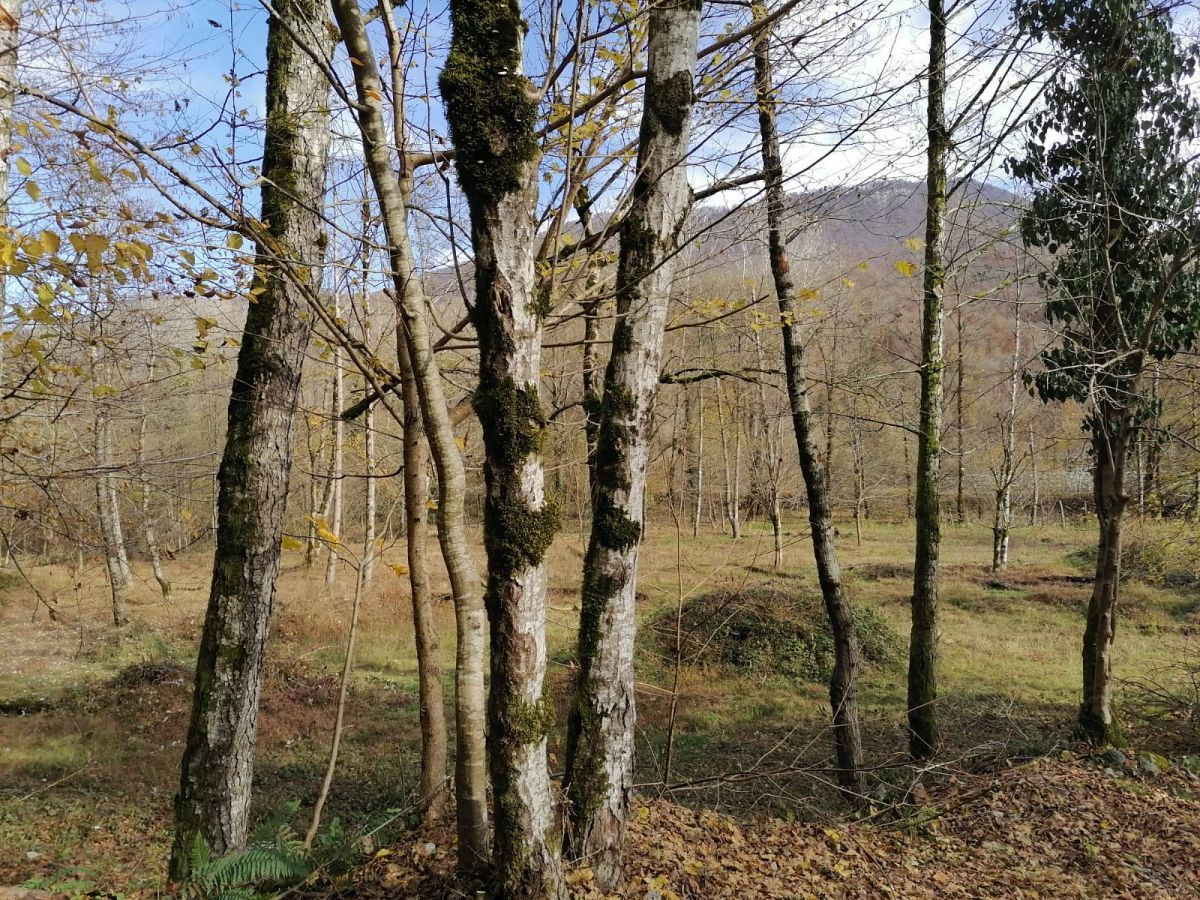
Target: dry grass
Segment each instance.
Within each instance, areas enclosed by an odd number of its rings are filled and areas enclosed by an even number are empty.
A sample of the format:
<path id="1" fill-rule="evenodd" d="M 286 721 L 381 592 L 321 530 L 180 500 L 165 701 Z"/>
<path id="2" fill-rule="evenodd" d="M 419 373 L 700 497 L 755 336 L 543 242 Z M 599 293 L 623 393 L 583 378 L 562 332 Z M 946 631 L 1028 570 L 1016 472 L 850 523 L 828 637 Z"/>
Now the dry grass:
<path id="1" fill-rule="evenodd" d="M 145 566 L 138 562 L 129 610 L 133 625 L 119 632 L 107 624 L 109 604 L 102 565 L 93 560 L 76 590 L 73 565 L 34 566 L 28 570 L 41 592 L 56 603 L 62 622 L 51 623 L 26 586 L 9 581 L 0 598 L 6 652 L 0 666 L 0 703 L 45 698 L 49 708 L 31 715 L 0 715 L 0 882 L 46 873 L 105 884 L 157 883 L 186 716 L 192 658 L 201 626 L 210 559 L 198 551 L 168 563 L 176 598 L 165 604 Z M 1068 558 L 1094 539 L 1091 525 L 1021 529 L 1014 535 L 1012 566 L 998 580 L 987 571 L 991 535 L 984 526 L 948 527 L 944 534 L 941 643 L 946 759 L 960 761 L 980 752 L 1034 752 L 1065 736 L 1077 695 L 1079 644 L 1088 587 Z M 828 815 L 826 701 L 823 687 L 780 678 L 746 678 L 692 666 L 681 673 L 672 797 L 686 802 L 732 809 Z M 322 584 L 323 566 L 305 570 L 298 554 L 289 554 L 279 582 L 272 669 L 263 707 L 258 783 L 260 809 L 314 793 L 331 720 L 332 674 L 340 662 L 354 573 L 344 568 L 332 594 Z M 387 548 L 364 606 L 356 685 L 342 767 L 333 788 L 333 812 L 353 822 L 386 807 L 404 807 L 416 772 L 415 666 L 407 585 L 386 564 L 404 562 L 402 545 Z M 787 536 L 785 571 L 771 572 L 771 535 L 753 526 L 740 542 L 715 533 L 680 537 L 661 525 L 651 532 L 640 562 L 643 619 L 703 591 L 765 582 L 816 588 L 804 523 L 794 522 Z M 1196 589 L 1128 583 L 1115 665 L 1120 676 L 1137 679 L 1186 654 Z M 912 535 L 910 527 L 869 523 L 861 547 L 849 533 L 838 539 L 852 602 L 872 609 L 906 636 Z M 569 689 L 584 537 L 572 528 L 562 534 L 550 552 L 550 691 L 563 709 Z M 639 648 L 639 781 L 653 791 L 661 770 L 673 662 L 658 643 L 643 641 Z M 865 671 L 862 689 L 869 752 L 881 779 L 901 777 L 892 769 L 903 753 L 903 669 L 878 667 Z M 168 683 L 112 683 L 118 673 L 151 661 L 183 666 L 183 676 Z M 748 767 L 793 771 L 788 775 L 717 787 L 688 783 Z M 448 689 L 454 650 L 452 604 L 442 600 L 437 608 Z M 551 747 L 553 766 L 561 765 L 561 738 Z M 447 590 L 439 573 L 434 590 Z"/>

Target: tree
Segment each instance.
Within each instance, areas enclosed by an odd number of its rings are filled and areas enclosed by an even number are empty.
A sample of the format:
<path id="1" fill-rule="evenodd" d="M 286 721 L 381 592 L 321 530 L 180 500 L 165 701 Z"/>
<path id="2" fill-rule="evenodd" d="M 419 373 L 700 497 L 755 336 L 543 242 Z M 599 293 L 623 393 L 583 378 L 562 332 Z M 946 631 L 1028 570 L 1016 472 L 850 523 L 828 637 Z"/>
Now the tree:
<path id="1" fill-rule="evenodd" d="M 569 853 L 588 860 L 600 884 L 613 889 L 621 880 L 623 839 L 632 789 L 635 715 L 633 662 L 638 548 L 642 535 L 646 473 L 665 328 L 679 233 L 691 201 L 686 172 L 701 5 L 691 0 L 667 0 L 650 11 L 647 73 L 631 207 L 622 223 L 616 284 L 616 317 L 610 358 L 606 369 L 596 439 L 592 528 L 584 563 L 578 652 L 579 670 L 568 726 L 567 790 L 570 807 Z"/>
<path id="2" fill-rule="evenodd" d="M 915 502 L 916 539 L 907 697 L 911 755 L 918 759 L 930 756 L 937 747 L 937 616 L 940 539 L 940 453 L 944 367 L 943 298 L 945 280 L 944 237 L 947 185 L 947 157 L 949 143 L 944 104 L 946 73 L 946 16 L 942 0 L 929 0 L 929 65 L 927 77 L 927 179 L 920 370 L 921 386 Z"/>
<path id="3" fill-rule="evenodd" d="M 1025 245 L 1044 252 L 1050 261 L 1040 280 L 1049 294 L 1046 315 L 1061 333 L 1058 345 L 1042 354 L 1042 369 L 1032 378 L 1043 400 L 1083 402 L 1092 458 L 1093 492 L 1099 533 L 1094 581 L 1083 642 L 1083 697 L 1078 718 L 1081 733 L 1097 744 L 1118 742 L 1121 734 L 1112 710 L 1112 658 L 1119 587 L 1127 458 L 1149 409 L 1141 395 L 1143 375 L 1151 360 L 1164 360 L 1194 345 L 1200 332 L 1200 282 L 1195 267 L 1200 245 L 1200 175 L 1190 153 L 1200 114 L 1189 85 L 1197 66 L 1197 49 L 1183 46 L 1173 33 L 1168 8 L 1138 0 L 1095 0 L 1082 4 L 1053 0 L 1024 0 L 1015 7 L 1021 26 L 1035 38 L 1049 40 L 1063 64 L 1046 89 L 1044 107 L 1028 126 L 1023 157 L 1009 161 L 1010 171 L 1034 190 L 1021 224 Z"/>
<path id="4" fill-rule="evenodd" d="M 406 369 L 402 378 L 412 378 L 438 478 L 439 541 L 454 597 L 457 638 L 455 674 L 456 702 L 456 740 L 455 783 L 459 866 L 464 869 L 476 868 L 488 859 L 487 767 L 485 746 L 484 617 L 479 577 L 467 543 L 465 525 L 466 474 L 456 441 L 429 330 L 427 300 L 420 278 L 416 274 L 408 227 L 406 193 L 411 167 L 407 154 L 401 154 L 399 173 L 393 165 L 389 140 L 381 109 L 383 85 L 357 0 L 333 0 L 333 13 L 353 61 L 359 132 L 382 219 L 397 305 L 398 341 L 403 340 L 412 375 Z"/>
<path id="5" fill-rule="evenodd" d="M 328 59 L 330 40 L 322 6 L 309 0 L 287 0 L 276 5 L 268 26 L 266 112 L 261 195 L 266 238 L 257 247 L 255 279 L 229 404 L 226 442 L 219 473 L 218 528 L 211 586 L 197 665 L 191 717 L 175 809 L 176 822 L 170 869 L 173 880 L 184 880 L 198 844 L 217 855 L 242 847 L 247 835 L 259 698 L 274 596 L 292 454 L 292 427 L 304 357 L 311 331 L 307 293 L 319 289 L 326 238 L 323 217 L 329 147 L 328 83 L 318 59 Z M 304 35 L 313 56 L 298 47 L 292 35 Z"/>
<path id="6" fill-rule="evenodd" d="M 787 389 L 790 411 L 808 503 L 812 546 L 821 590 L 834 641 L 835 661 L 830 680 L 830 694 L 838 768 L 837 779 L 847 797 L 857 803 L 864 794 L 863 753 L 857 701 L 858 642 L 851 607 L 844 588 L 834 540 L 834 532 L 827 477 L 818 443 L 808 396 L 809 385 L 802 367 L 802 352 L 796 331 L 797 315 L 795 289 L 784 229 L 785 198 L 777 119 L 777 105 L 772 73 L 771 45 L 772 29 L 767 25 L 755 39 L 756 89 L 765 181 L 769 261 L 779 312 Z"/>
<path id="7" fill-rule="evenodd" d="M 489 565 L 484 598 L 490 625 L 490 673 L 488 755 L 495 813 L 494 878 L 502 897 L 565 897 L 557 816 L 550 784 L 547 755 L 548 733 L 554 722 L 553 707 L 545 696 L 547 571 L 544 558 L 559 523 L 556 502 L 545 491 L 542 451 L 546 421 L 540 399 L 542 323 L 548 307 L 536 293 L 534 207 L 538 196 L 540 149 L 535 130 L 538 112 L 537 91 L 524 74 L 524 32 L 527 27 L 514 0 L 451 0 L 451 49 L 439 81 L 456 154 L 456 172 L 470 212 L 475 290 L 471 315 L 479 341 L 479 381 L 473 402 L 482 427 L 485 452 L 484 541 Z"/>

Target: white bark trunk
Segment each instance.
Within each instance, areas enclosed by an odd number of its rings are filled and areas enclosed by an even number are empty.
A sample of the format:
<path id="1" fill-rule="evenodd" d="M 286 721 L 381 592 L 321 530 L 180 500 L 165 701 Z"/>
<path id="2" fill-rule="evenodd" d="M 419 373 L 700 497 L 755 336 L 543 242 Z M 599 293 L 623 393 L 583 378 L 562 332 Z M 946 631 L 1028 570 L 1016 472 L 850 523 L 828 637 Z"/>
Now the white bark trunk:
<path id="1" fill-rule="evenodd" d="M 596 496 L 591 535 L 584 567 L 579 649 L 579 674 L 568 732 L 567 788 L 572 818 L 568 839 L 571 855 L 587 860 L 601 885 L 612 889 L 622 876 L 622 847 L 631 792 L 635 717 L 633 665 L 638 550 L 642 533 L 647 462 L 665 326 L 675 265 L 678 234 L 690 202 L 685 163 L 690 130 L 700 4 L 670 0 L 650 11 L 648 67 L 633 205 L 622 228 L 616 294 L 616 321 L 611 356 L 606 373 L 597 449 Z"/>

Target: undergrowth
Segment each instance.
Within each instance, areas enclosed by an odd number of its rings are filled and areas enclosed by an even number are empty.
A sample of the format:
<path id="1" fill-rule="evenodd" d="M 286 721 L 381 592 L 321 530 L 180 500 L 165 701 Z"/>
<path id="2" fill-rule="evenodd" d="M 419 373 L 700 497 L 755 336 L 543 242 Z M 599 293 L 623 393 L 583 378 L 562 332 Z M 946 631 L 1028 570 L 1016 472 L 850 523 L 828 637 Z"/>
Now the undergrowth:
<path id="1" fill-rule="evenodd" d="M 716 665 L 763 680 L 778 676 L 820 683 L 828 680 L 834 661 L 834 643 L 820 595 L 787 587 L 764 585 L 737 589 L 721 589 L 695 596 L 684 603 L 682 618 L 684 663 L 691 665 Z M 890 623 L 871 609 L 859 607 L 853 614 L 863 660 L 884 667 L 892 666 L 902 655 L 903 642 Z M 674 653 L 676 610 L 668 608 L 651 619 L 650 630 L 659 652 Z"/>

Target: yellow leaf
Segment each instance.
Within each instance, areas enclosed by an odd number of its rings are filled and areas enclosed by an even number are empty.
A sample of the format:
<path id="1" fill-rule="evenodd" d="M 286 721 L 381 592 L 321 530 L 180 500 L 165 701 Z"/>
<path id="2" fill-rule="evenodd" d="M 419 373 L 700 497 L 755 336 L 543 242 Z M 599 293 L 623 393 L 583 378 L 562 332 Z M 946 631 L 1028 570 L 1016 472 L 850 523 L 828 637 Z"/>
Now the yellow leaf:
<path id="1" fill-rule="evenodd" d="M 397 575 L 402 577 L 408 575 L 410 570 L 409 570 L 408 566 L 401 564 L 392 564 L 388 567 Z"/>
<path id="2" fill-rule="evenodd" d="M 592 869 L 587 867 L 583 867 L 567 872 L 566 879 L 567 884 L 572 886 L 581 885 L 590 882 L 594 879 L 594 873 Z"/>
<path id="3" fill-rule="evenodd" d="M 455 442 L 459 449 L 465 449 L 466 443 L 464 437 L 460 436 L 456 436 Z"/>
<path id="4" fill-rule="evenodd" d="M 226 240 L 226 246 L 230 249 L 236 250 L 241 248 L 244 242 L 242 236 L 235 232 L 229 234 Z"/>
<path id="5" fill-rule="evenodd" d="M 47 253 L 54 254 L 58 254 L 61 244 L 59 236 L 54 232 L 43 230 L 40 235 L 40 241 L 42 246 Z"/>
<path id="6" fill-rule="evenodd" d="M 904 243 L 906 247 L 907 247 L 914 252 L 920 252 L 924 246 L 924 240 L 918 237 L 908 238 Z"/>
<path id="7" fill-rule="evenodd" d="M 19 173 L 23 176 L 29 176 L 32 172 L 32 166 L 24 157 L 18 157 L 16 161 L 16 167 Z"/>
<path id="8" fill-rule="evenodd" d="M 429 499 L 426 504 L 428 510 L 438 510 L 438 504 L 436 500 Z"/>
<path id="9" fill-rule="evenodd" d="M 807 288 L 799 292 L 799 298 L 802 300 L 816 300 L 819 296 L 819 291 L 814 288 Z"/>
<path id="10" fill-rule="evenodd" d="M 905 277 L 913 277 L 916 273 L 919 267 L 914 263 L 903 260 L 898 260 L 893 264 L 897 271 Z"/>
<path id="11" fill-rule="evenodd" d="M 36 201 L 41 198 L 41 193 L 40 189 L 36 183 L 31 181 L 27 181 L 25 187 L 26 193 L 32 200 Z"/>
<path id="12" fill-rule="evenodd" d="M 364 92 L 366 96 L 370 99 L 377 101 L 382 101 L 382 95 L 379 91 L 372 89 L 366 89 Z"/>
<path id="13" fill-rule="evenodd" d="M 294 537 L 286 535 L 282 537 L 281 544 L 281 548 L 285 550 L 301 550 L 304 546 L 304 542 Z"/>

